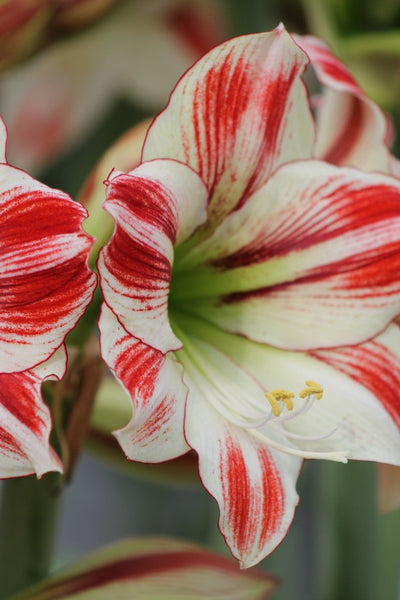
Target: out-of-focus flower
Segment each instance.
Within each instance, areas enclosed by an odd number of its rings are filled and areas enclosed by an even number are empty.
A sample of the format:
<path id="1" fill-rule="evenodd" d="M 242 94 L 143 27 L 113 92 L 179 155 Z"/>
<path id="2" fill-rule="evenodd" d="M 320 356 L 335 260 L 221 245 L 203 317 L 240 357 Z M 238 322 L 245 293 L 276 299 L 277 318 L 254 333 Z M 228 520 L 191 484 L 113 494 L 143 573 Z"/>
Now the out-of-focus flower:
<path id="1" fill-rule="evenodd" d="M 0 4 L 0 70 L 6 68 L 22 59 L 26 58 L 54 38 L 61 30 L 74 29 L 87 25 L 95 20 L 114 4 L 121 0 L 2 0 Z"/>
<path id="2" fill-rule="evenodd" d="M 391 176 L 349 167 L 339 167 L 315 157 L 316 150 L 323 154 L 323 125 L 317 131 L 301 76 L 309 60 L 281 26 L 271 33 L 243 36 L 220 45 L 198 62 L 178 83 L 165 110 L 154 121 L 147 134 L 142 157 L 144 162 L 128 174 L 114 171 L 109 175 L 105 207 L 117 223 L 113 238 L 101 252 L 98 263 L 104 300 L 100 322 L 102 355 L 133 400 L 133 418 L 116 436 L 129 459 L 157 463 L 181 455 L 191 448 L 198 452 L 201 481 L 220 505 L 220 528 L 232 552 L 246 567 L 254 564 L 274 549 L 288 530 L 298 500 L 295 485 L 303 458 L 361 459 L 400 464 L 399 420 L 400 332 L 395 325 L 388 326 L 400 309 L 400 182 Z M 382 140 L 376 150 L 379 169 L 382 151 L 391 160 Z M 365 146 L 364 125 L 355 138 Z M 377 109 L 363 97 L 361 101 L 377 115 Z M 342 93 L 362 94 L 357 86 Z M 318 59 L 314 66 L 324 72 Z"/>
<path id="3" fill-rule="evenodd" d="M 398 112 L 398 99 L 400 92 L 400 6 L 396 0 L 384 0 L 380 2 L 366 2 L 361 4 L 355 0 L 340 2 L 329 0 L 322 2 L 318 0 L 303 0 L 302 5 L 308 31 L 328 41 L 337 54 L 344 60 L 364 89 L 373 99 L 386 109 L 394 112 Z"/>
<path id="4" fill-rule="evenodd" d="M 12 477 L 35 473 L 39 476 L 50 470 L 61 470 L 60 461 L 49 444 L 51 425 L 50 413 L 41 397 L 41 384 L 46 378 L 61 378 L 66 367 L 65 337 L 81 317 L 92 297 L 96 278 L 86 265 L 92 240 L 80 228 L 87 212 L 63 192 L 49 188 L 22 171 L 9 165 L 6 160 L 6 131 L 3 121 L 0 121 L 0 174 L 0 249 L 1 265 L 0 286 L 1 290 L 0 361 L 0 477 Z"/>
<path id="5" fill-rule="evenodd" d="M 0 82 L 0 108 L 10 130 L 9 156 L 13 163 L 31 172 L 40 168 L 87 134 L 109 107 L 119 98 L 124 97 L 144 107 L 146 111 L 158 111 L 167 101 L 169 91 L 179 76 L 202 54 L 223 38 L 216 16 L 217 9 L 212 3 L 202 0 L 193 2 L 170 0 L 161 3 L 147 0 L 138 2 L 130 0 L 115 8 L 110 15 L 88 30 L 59 42 L 19 67 L 4 73 Z"/>
<path id="6" fill-rule="evenodd" d="M 118 598 L 119 600 L 144 599 L 171 600 L 169 599 L 200 600 L 210 597 L 214 600 L 266 600 L 277 586 L 277 580 L 274 576 L 256 569 L 246 572 L 240 571 L 233 560 L 216 554 L 191 543 L 165 538 L 126 540 L 105 548 L 93 554 L 63 573 L 46 581 L 17 597 L 21 600 L 75 600 L 90 597 Z"/>

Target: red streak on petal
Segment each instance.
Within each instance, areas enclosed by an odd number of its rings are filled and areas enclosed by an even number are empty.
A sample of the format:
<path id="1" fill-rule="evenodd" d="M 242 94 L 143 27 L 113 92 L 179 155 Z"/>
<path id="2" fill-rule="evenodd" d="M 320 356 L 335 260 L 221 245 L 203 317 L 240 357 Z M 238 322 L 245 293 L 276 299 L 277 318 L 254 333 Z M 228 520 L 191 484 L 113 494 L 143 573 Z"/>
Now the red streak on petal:
<path id="1" fill-rule="evenodd" d="M 132 175 L 120 175 L 110 182 L 107 194 L 108 201 L 118 201 L 128 208 L 132 216 L 132 220 L 138 219 L 155 227 L 161 231 L 174 243 L 176 238 L 177 224 L 177 219 L 178 215 L 174 211 L 175 203 L 164 186 L 148 178 L 143 178 Z"/>
<path id="2" fill-rule="evenodd" d="M 0 373 L 0 403 L 15 417 L 35 434 L 39 434 L 43 431 L 45 424 L 42 419 L 43 415 L 40 415 L 36 402 L 40 387 L 40 381 L 32 373 L 26 372 L 25 373 L 5 374 Z"/>
<path id="3" fill-rule="evenodd" d="M 263 542 L 269 536 L 274 534 L 279 528 L 284 511 L 284 493 L 279 472 L 269 453 L 266 449 L 259 447 L 257 452 L 263 475 L 262 475 L 264 499 L 264 508 L 263 513 L 264 517 L 263 526 L 260 536 L 259 548 L 261 550 Z"/>
<path id="4" fill-rule="evenodd" d="M 336 82 L 345 87 L 347 91 L 357 95 L 360 94 L 364 95 L 361 89 L 344 64 L 336 58 L 324 44 L 319 40 L 310 36 L 305 36 L 298 39 L 299 44 L 305 51 L 308 55 L 320 78 L 325 84 L 327 78 L 331 78 Z"/>
<path id="5" fill-rule="evenodd" d="M 248 185 L 236 207 L 240 207 L 246 197 L 257 185 L 258 179 L 267 173 L 274 155 L 279 152 L 279 139 L 284 126 L 284 115 L 288 108 L 288 100 L 289 92 L 299 72 L 299 66 L 295 63 L 288 72 L 269 74 L 261 63 L 252 64 L 252 55 L 236 57 L 234 48 L 221 62 L 216 61 L 214 65 L 197 84 L 193 97 L 193 123 L 195 142 L 183 132 L 183 146 L 187 163 L 192 164 L 191 155 L 194 145 L 197 149 L 197 161 L 196 168 L 212 194 L 221 177 L 232 169 L 231 162 L 237 143 L 237 132 L 243 128 L 243 120 L 246 115 L 257 114 L 262 122 L 262 133 L 257 132 L 252 155 L 243 157 L 251 161 Z M 219 198 L 217 212 L 224 200 Z"/>
<path id="6" fill-rule="evenodd" d="M 142 426 L 137 427 L 134 433 L 134 443 L 138 445 L 146 445 L 146 441 L 151 442 L 154 436 L 160 435 L 160 432 L 164 430 L 165 426 L 173 415 L 174 411 L 174 405 L 170 402 L 170 398 L 166 395 L 162 400 Z"/>
<path id="7" fill-rule="evenodd" d="M 362 345 L 331 350 L 314 351 L 310 353 L 314 357 L 334 367 L 365 387 L 380 401 L 400 430 L 400 368 L 399 359 L 386 347 L 376 341 L 371 341 Z"/>
<path id="8" fill-rule="evenodd" d="M 126 343 L 127 338 L 132 344 L 127 351 L 123 351 L 116 360 L 114 367 L 117 377 L 123 381 L 125 386 L 130 392 L 133 398 L 139 397 L 144 404 L 153 396 L 159 372 L 165 360 L 165 356 L 161 352 L 150 347 L 139 341 L 136 344 L 132 343 L 133 338 L 129 336 L 121 340 L 121 344 Z"/>
<path id="9" fill-rule="evenodd" d="M 46 599 L 51 600 L 97 588 L 121 581 L 135 580 L 170 572 L 176 572 L 176 581 L 179 581 L 179 572 L 195 569 L 207 568 L 212 572 L 216 570 L 221 571 L 227 575 L 240 575 L 245 578 L 247 576 L 240 572 L 236 563 L 228 559 L 209 552 L 197 551 L 188 549 L 180 552 L 154 553 L 144 556 L 122 558 L 117 561 L 105 564 L 93 569 L 47 585 L 45 589 Z M 270 579 L 269 575 L 252 570 L 248 577 L 261 580 Z"/>
<path id="10" fill-rule="evenodd" d="M 367 115 L 365 115 L 366 109 L 365 103 L 359 98 L 353 96 L 351 99 L 351 106 L 348 113 L 346 122 L 344 123 L 343 128 L 339 133 L 332 145 L 322 158 L 332 164 L 341 165 L 345 163 L 352 150 L 356 145 L 358 140 L 362 135 L 364 131 L 365 125 L 364 119 L 369 120 Z"/>
<path id="11" fill-rule="evenodd" d="M 337 238 L 339 244 L 341 236 L 352 230 L 355 239 L 371 225 L 371 243 L 365 251 L 313 270 L 312 275 L 322 276 L 324 272 L 330 274 L 357 269 L 374 260 L 379 264 L 386 256 L 390 257 L 399 251 L 400 243 L 383 244 L 379 248 L 374 247 L 373 226 L 382 221 L 390 221 L 400 217 L 400 195 L 398 189 L 382 185 L 365 187 L 361 189 L 354 189 L 354 183 L 339 184 L 333 192 L 326 191 L 332 180 L 327 180 L 316 190 L 299 190 L 298 204 L 287 208 L 279 221 L 274 222 L 274 227 L 268 221 L 264 228 L 256 233 L 250 243 L 229 256 L 212 261 L 213 266 L 224 270 L 257 264 L 273 258 L 309 248 L 313 246 Z M 312 218 L 309 217 L 310 197 L 311 192 L 318 202 L 318 213 L 314 209 Z M 380 283 L 387 274 L 384 269 Z M 301 211 L 302 203 L 305 208 Z"/>
<path id="12" fill-rule="evenodd" d="M 240 446 L 232 437 L 227 436 L 224 440 L 225 445 L 220 452 L 221 467 L 222 471 L 221 476 L 224 506 L 227 516 L 227 526 L 232 535 L 235 545 L 240 551 L 241 556 L 245 557 L 254 551 L 255 545 L 261 550 L 268 536 L 272 536 L 279 528 L 284 510 L 284 494 L 278 470 L 275 465 L 267 449 L 257 445 L 257 455 L 260 472 L 255 482 L 250 477 L 247 465 Z"/>
<path id="13" fill-rule="evenodd" d="M 0 447 L 2 454 L 6 454 L 11 453 L 20 457 L 26 459 L 25 453 L 19 448 L 17 443 L 14 437 L 7 431 L 0 426 Z"/>

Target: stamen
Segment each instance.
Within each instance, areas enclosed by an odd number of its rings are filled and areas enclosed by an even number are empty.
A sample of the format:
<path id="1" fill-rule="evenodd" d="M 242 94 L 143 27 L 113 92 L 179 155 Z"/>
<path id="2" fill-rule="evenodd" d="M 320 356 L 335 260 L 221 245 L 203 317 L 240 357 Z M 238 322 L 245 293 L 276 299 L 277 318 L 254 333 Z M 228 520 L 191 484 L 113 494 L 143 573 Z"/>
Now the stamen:
<path id="1" fill-rule="evenodd" d="M 346 463 L 348 462 L 346 451 L 309 451 L 289 446 L 282 445 L 256 429 L 251 429 L 252 434 L 263 443 L 270 447 L 288 454 L 305 458 L 312 458 L 330 460 Z"/>
<path id="2" fill-rule="evenodd" d="M 319 441 L 327 439 L 332 436 L 338 431 L 339 427 L 337 426 L 330 431 L 328 433 L 316 436 L 310 436 L 306 435 L 298 434 L 291 432 L 286 429 L 284 430 L 285 436 L 289 438 L 296 439 L 304 441 Z M 276 430 L 282 432 L 282 429 L 275 424 L 271 422 L 270 426 Z"/>
<path id="3" fill-rule="evenodd" d="M 268 400 L 270 404 L 275 417 L 281 417 L 281 408 L 280 403 L 284 403 L 289 412 L 293 410 L 293 403 L 292 398 L 294 398 L 295 394 L 284 389 L 277 389 L 270 392 L 265 392 L 265 396 Z M 321 400 L 323 393 L 323 389 L 321 385 L 311 380 L 306 380 L 306 388 L 304 389 L 298 394 L 299 398 L 307 399 L 307 405 L 311 399 Z"/>
<path id="4" fill-rule="evenodd" d="M 313 381 L 309 380 L 305 382 L 308 387 L 303 390 L 299 393 L 299 397 L 305 399 L 303 398 L 309 397 L 314 394 L 315 398 L 315 399 L 319 400 L 322 398 L 323 390 L 321 386 L 317 383 Z"/>
<path id="5" fill-rule="evenodd" d="M 277 418 L 281 413 L 281 409 L 278 402 L 283 402 L 286 406 L 289 411 L 293 410 L 293 405 L 292 398 L 294 398 L 294 393 L 288 391 L 283 389 L 278 389 L 271 392 L 266 392 L 265 396 L 270 403 L 274 414 Z"/>

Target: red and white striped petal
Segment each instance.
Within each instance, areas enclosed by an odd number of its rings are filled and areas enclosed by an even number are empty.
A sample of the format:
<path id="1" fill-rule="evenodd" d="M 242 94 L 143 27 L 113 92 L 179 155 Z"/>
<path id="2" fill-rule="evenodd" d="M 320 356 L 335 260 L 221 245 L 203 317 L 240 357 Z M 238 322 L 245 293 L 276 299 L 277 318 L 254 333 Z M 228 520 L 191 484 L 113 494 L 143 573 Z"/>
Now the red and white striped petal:
<path id="1" fill-rule="evenodd" d="M 312 379 L 323 387 L 322 399 L 314 401 L 313 405 L 304 414 L 294 415 L 304 407 L 305 400 L 298 397 L 293 399 L 294 412 L 283 412 L 284 420 L 269 421 L 261 431 L 267 437 L 278 428 L 284 435 L 286 429 L 289 440 L 305 452 L 318 452 L 320 458 L 335 458 L 340 461 L 348 458 L 400 464 L 400 437 L 399 433 L 400 407 L 398 390 L 400 378 L 400 334 L 398 328 L 391 326 L 382 334 L 373 340 L 361 345 L 327 350 L 316 350 L 308 353 L 284 351 L 224 332 L 216 328 L 211 331 L 210 326 L 205 332 L 216 347 L 220 348 L 258 381 L 266 390 L 286 389 L 298 395 L 305 387 L 305 381 Z M 291 439 L 291 433 L 302 437 Z M 320 439 L 309 440 L 309 436 Z"/>
<path id="2" fill-rule="evenodd" d="M 352 382 L 354 389 L 362 385 L 364 398 L 359 407 L 359 430 L 356 434 L 357 442 L 350 454 L 350 458 L 375 460 L 400 465 L 400 329 L 398 325 L 392 324 L 381 335 L 361 345 L 327 350 L 318 350 L 310 353 L 315 357 L 345 374 Z M 364 428 L 372 431 L 361 440 L 360 431 Z M 378 448 L 382 448 L 383 455 L 377 457 Z M 357 397 L 357 393 L 353 393 L 353 404 Z M 343 414 L 344 419 L 349 423 L 349 419 Z M 343 398 L 340 402 L 344 403 L 347 399 Z"/>
<path id="3" fill-rule="evenodd" d="M 181 347 L 181 343 L 172 331 L 168 319 L 168 302 L 174 245 L 186 239 L 206 218 L 207 192 L 198 175 L 187 166 L 172 160 L 155 160 L 141 165 L 129 174 L 114 172 L 109 177 L 105 208 L 116 220 L 116 229 L 112 239 L 100 253 L 98 267 L 101 277 L 101 285 L 105 300 L 128 332 L 153 347 L 163 352 Z"/>
<path id="4" fill-rule="evenodd" d="M 51 418 L 49 409 L 44 403 L 41 396 L 41 384 L 44 379 L 53 378 L 59 379 L 63 376 L 66 365 L 66 355 L 65 350 L 62 346 L 49 360 L 33 369 L 18 373 L 0 373 L 0 478 L 4 478 L 28 475 L 35 472 L 39 477 L 49 471 L 62 471 L 62 465 L 60 460 L 49 444 L 49 437 L 51 429 Z"/>
<path id="5" fill-rule="evenodd" d="M 2 118 L 0 114 L 0 163 L 7 163 L 6 153 L 7 145 L 7 129 L 3 119 Z"/>
<path id="6" fill-rule="evenodd" d="M 133 460 L 145 462 L 161 462 L 181 455 L 189 450 L 183 435 L 183 421 L 187 390 L 182 380 L 182 369 L 171 354 L 165 355 L 158 350 L 146 345 L 136 338 L 127 333 L 107 306 L 103 305 L 99 323 L 101 335 L 101 351 L 104 359 L 130 395 L 133 405 L 133 416 L 129 424 L 115 434 L 127 457 Z"/>
<path id="7" fill-rule="evenodd" d="M 184 340 L 184 348 L 175 354 L 184 367 L 183 380 L 188 389 L 187 403 L 185 417 L 185 434 L 187 442 L 199 454 L 199 471 L 203 484 L 218 502 L 220 511 L 220 528 L 234 556 L 240 560 L 244 568 L 260 562 L 283 538 L 290 524 L 297 501 L 295 484 L 301 464 L 301 458 L 273 450 L 256 439 L 251 428 L 273 414 L 271 408 L 258 381 L 242 368 L 240 356 L 235 362 L 229 357 L 225 347 L 219 348 L 213 345 L 213 328 L 210 324 L 179 314 L 178 324 L 187 335 L 179 333 Z M 288 448 L 294 448 L 280 432 L 272 432 L 273 441 Z M 216 329 L 217 344 L 222 333 Z"/>
<path id="8" fill-rule="evenodd" d="M 400 186 L 397 179 L 378 174 L 370 174 L 347 168 L 338 168 L 319 161 L 306 161 L 284 166 L 275 173 L 267 184 L 256 193 L 241 210 L 229 216 L 212 237 L 193 251 L 209 260 L 209 268 L 198 269 L 193 275 L 190 290 L 186 284 L 187 276 L 177 272 L 178 283 L 174 288 L 174 301 L 186 302 L 191 310 L 229 330 L 243 334 L 255 340 L 290 349 L 302 349 L 358 343 L 380 332 L 400 310 Z"/>
<path id="9" fill-rule="evenodd" d="M 253 191 L 265 182 L 273 170 L 282 163 L 299 158 L 310 158 L 314 137 L 314 126 L 301 76 L 307 63 L 306 56 L 294 43 L 282 26 L 272 32 L 239 37 L 221 44 L 198 61 L 181 79 L 172 94 L 168 106 L 155 120 L 149 130 L 143 151 L 143 160 L 162 157 L 174 158 L 186 163 L 199 173 L 210 193 L 209 221 L 218 223 Z"/>
<path id="10" fill-rule="evenodd" d="M 186 438 L 191 447 L 195 449 L 199 456 L 199 471 L 203 484 L 209 492 L 218 502 L 220 513 L 219 526 L 233 555 L 241 561 L 242 567 L 249 567 L 260 561 L 282 541 L 291 523 L 298 500 L 295 487 L 301 464 L 300 458 L 272 450 L 258 442 L 249 432 L 231 424 L 225 419 L 207 402 L 203 390 L 185 377 L 189 388 L 185 425 Z M 210 385 L 205 376 L 203 380 L 206 389 Z M 279 433 L 273 436 L 280 440 Z"/>
<path id="11" fill-rule="evenodd" d="M 348 165 L 360 168 L 367 171 L 377 171 L 390 172 L 390 154 L 385 143 L 387 128 L 387 122 L 383 113 L 375 103 L 369 99 L 351 75 L 343 63 L 336 58 L 322 41 L 312 36 L 295 36 L 295 40 L 308 55 L 318 78 L 325 87 L 323 94 L 318 103 L 317 112 L 317 138 L 315 150 L 315 155 L 329 162 L 339 165 Z"/>
<path id="12" fill-rule="evenodd" d="M 5 164 L 0 164 L 0 355 L 1 373 L 7 373 L 29 369 L 44 361 L 62 344 L 65 337 L 82 315 L 92 297 L 97 278 L 88 268 L 87 259 L 92 240 L 82 231 L 81 224 L 86 216 L 86 211 L 66 194 L 43 185 L 21 171 Z"/>

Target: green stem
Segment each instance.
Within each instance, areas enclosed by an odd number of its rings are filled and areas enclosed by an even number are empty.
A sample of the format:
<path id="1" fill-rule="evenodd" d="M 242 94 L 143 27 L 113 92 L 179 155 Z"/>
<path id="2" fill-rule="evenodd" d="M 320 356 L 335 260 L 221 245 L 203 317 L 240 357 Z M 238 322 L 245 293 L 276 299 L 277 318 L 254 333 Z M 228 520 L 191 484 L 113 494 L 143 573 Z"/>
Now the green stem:
<path id="1" fill-rule="evenodd" d="M 0 519 L 0 599 L 5 598 L 29 585 L 39 581 L 47 575 L 51 557 L 56 520 L 60 486 L 59 487 L 60 476 L 55 473 L 48 473 L 39 480 L 33 476 L 4 480 L 3 485 Z"/>

